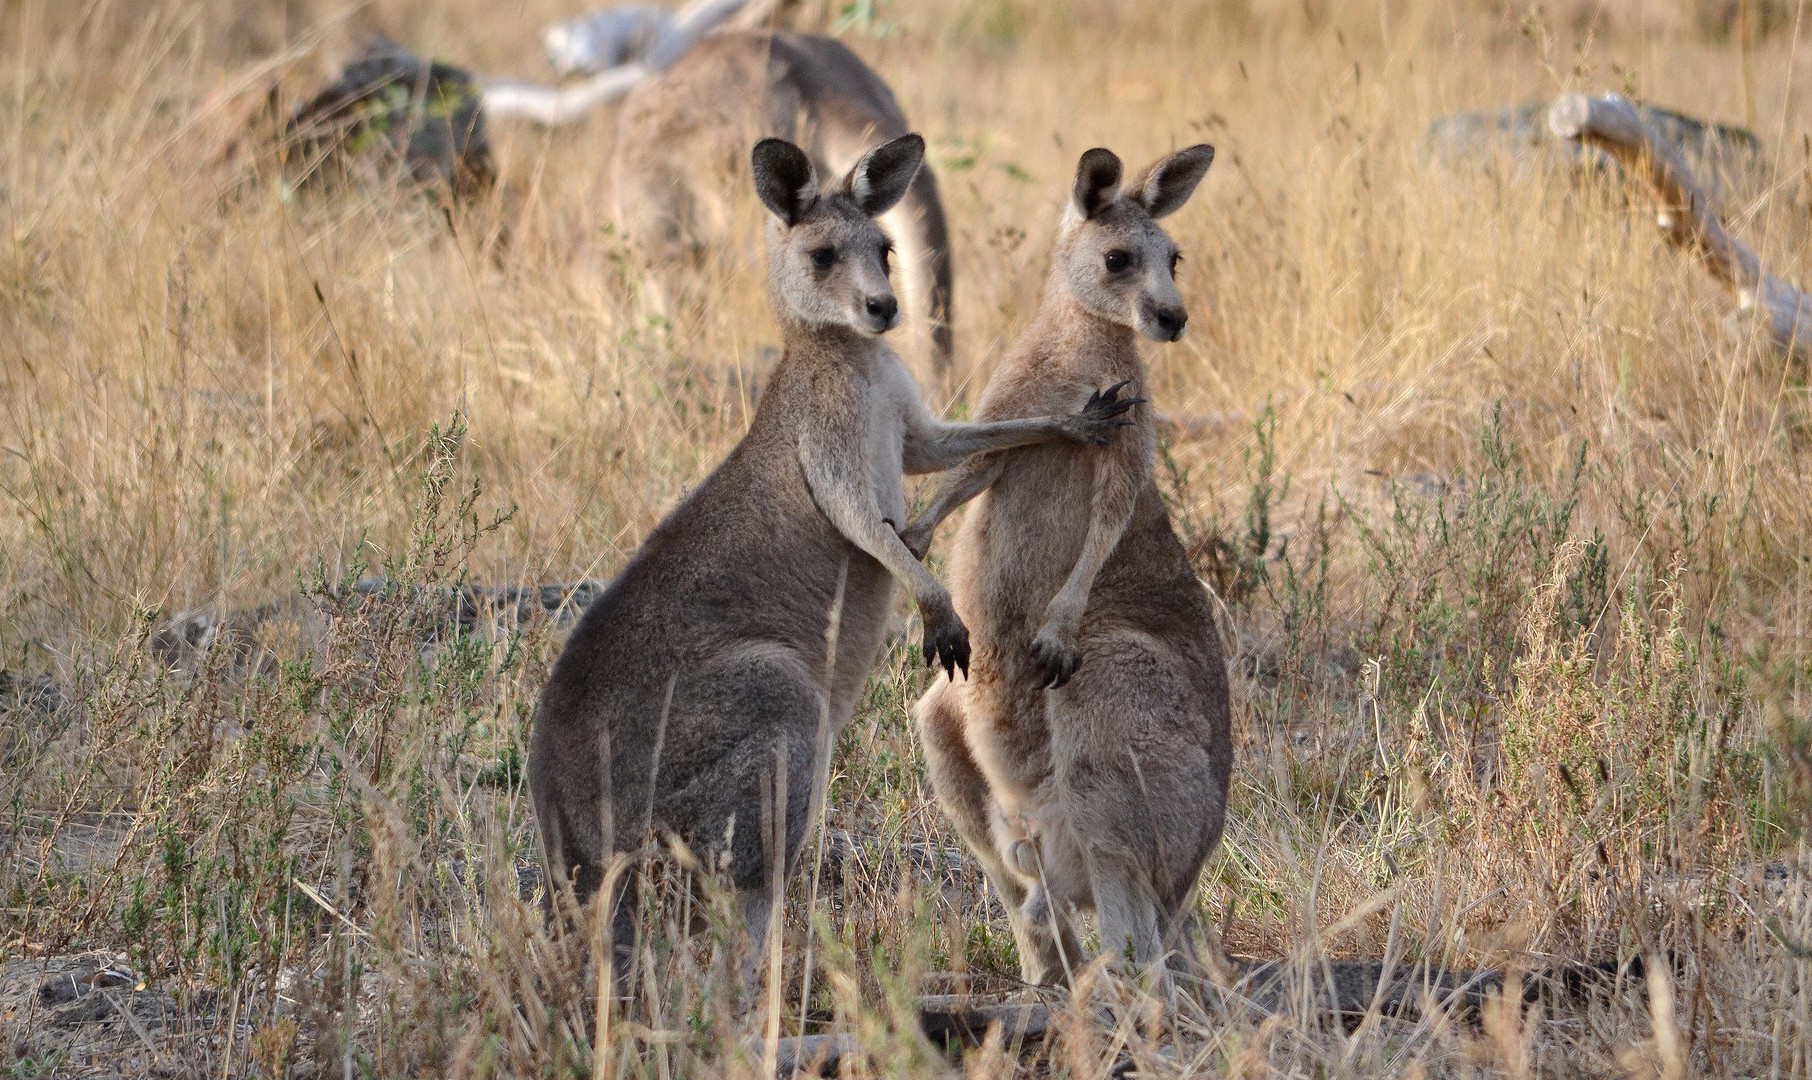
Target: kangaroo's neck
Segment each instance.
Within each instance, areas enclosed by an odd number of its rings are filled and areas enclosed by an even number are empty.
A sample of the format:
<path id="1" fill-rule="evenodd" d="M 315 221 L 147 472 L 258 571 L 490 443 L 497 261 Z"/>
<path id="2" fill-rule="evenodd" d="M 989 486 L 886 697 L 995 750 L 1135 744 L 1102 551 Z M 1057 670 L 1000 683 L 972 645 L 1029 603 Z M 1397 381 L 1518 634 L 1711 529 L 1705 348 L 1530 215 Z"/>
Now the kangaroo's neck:
<path id="1" fill-rule="evenodd" d="M 1084 308 L 1073 296 L 1062 279 L 1052 276 L 1038 309 L 1020 342 L 1022 349 L 1029 346 L 1032 352 L 1073 364 L 1079 363 L 1128 372 L 1127 378 L 1138 372 L 1139 360 L 1135 333 L 1132 328 L 1102 317 Z"/>
<path id="2" fill-rule="evenodd" d="M 860 333 L 852 328 L 829 324 L 815 324 L 783 316 L 780 320 L 783 349 L 783 363 L 822 365 L 841 364 L 864 372 L 892 354 L 889 347 L 880 336 Z"/>

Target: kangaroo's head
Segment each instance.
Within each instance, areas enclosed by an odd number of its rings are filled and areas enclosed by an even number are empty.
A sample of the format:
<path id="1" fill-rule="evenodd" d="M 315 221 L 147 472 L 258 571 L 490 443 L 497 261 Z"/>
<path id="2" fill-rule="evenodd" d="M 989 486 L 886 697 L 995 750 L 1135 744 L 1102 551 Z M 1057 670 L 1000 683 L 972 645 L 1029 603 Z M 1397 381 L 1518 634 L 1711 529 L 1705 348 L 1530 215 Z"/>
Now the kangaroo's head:
<path id="1" fill-rule="evenodd" d="M 1180 257 L 1176 245 L 1155 221 L 1175 211 L 1187 201 L 1213 161 L 1214 149 L 1207 145 L 1196 145 L 1162 158 L 1129 183 L 1122 185 L 1122 161 L 1107 149 L 1090 149 L 1082 155 L 1054 255 L 1054 274 L 1082 308 L 1103 319 L 1132 328 L 1158 341 L 1176 341 L 1183 335 L 1188 316 L 1173 276 Z"/>
<path id="2" fill-rule="evenodd" d="M 881 334 L 899 324 L 899 306 L 889 280 L 891 242 L 873 219 L 893 207 L 904 195 L 922 163 L 925 142 L 919 135 L 909 134 L 869 150 L 836 186 L 821 191 L 812 161 L 801 149 L 781 139 L 768 138 L 755 145 L 752 156 L 755 186 L 762 203 L 774 214 L 769 229 L 769 289 L 778 315 L 814 327 L 844 327 L 869 335 Z"/>

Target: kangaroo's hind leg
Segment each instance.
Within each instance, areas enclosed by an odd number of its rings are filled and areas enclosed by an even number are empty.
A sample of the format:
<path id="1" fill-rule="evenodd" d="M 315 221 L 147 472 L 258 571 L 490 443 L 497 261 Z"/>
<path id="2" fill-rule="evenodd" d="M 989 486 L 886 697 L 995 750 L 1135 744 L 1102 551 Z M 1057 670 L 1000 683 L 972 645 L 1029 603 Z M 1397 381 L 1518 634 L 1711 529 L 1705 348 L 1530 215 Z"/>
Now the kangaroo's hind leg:
<path id="1" fill-rule="evenodd" d="M 1069 967 L 1079 961 L 1080 949 L 1067 920 L 1058 920 L 1045 903 L 1027 905 L 1037 891 L 1003 861 L 993 827 L 993 802 L 986 779 L 975 764 L 963 735 L 963 708 L 951 683 L 941 679 L 919 702 L 914 715 L 933 788 L 941 808 L 951 820 L 999 894 L 1013 932 L 1025 981 L 1035 985 L 1066 985 Z"/>
<path id="2" fill-rule="evenodd" d="M 791 866 L 812 823 L 813 791 L 824 764 L 818 743 L 822 695 L 801 661 L 790 653 L 760 647 L 703 668 L 676 690 L 658 801 L 660 822 L 680 833 L 710 872 L 722 871 L 733 889 L 751 946 L 743 971 L 748 990 L 755 990 L 767 941 L 769 914 L 780 902 Z M 707 759 L 687 775 L 679 773 L 679 761 Z M 683 743 L 673 740 L 683 730 Z"/>
<path id="3" fill-rule="evenodd" d="M 1091 852 L 1088 861 L 1089 883 L 1099 923 L 1101 948 L 1118 965 L 1144 971 L 1164 957 L 1164 942 L 1158 905 L 1139 860 L 1126 858 L 1120 853 L 1107 853 L 1099 849 Z"/>
<path id="4" fill-rule="evenodd" d="M 1053 763 L 1074 826 L 1085 848 L 1089 886 L 1100 925 L 1102 949 L 1118 964 L 1168 980 L 1170 972 L 1193 971 L 1197 963 L 1188 916 L 1202 865 L 1219 834 L 1225 777 L 1217 771 L 1184 680 L 1165 653 L 1137 635 L 1102 634 L 1084 643 L 1089 659 L 1067 686 L 1056 692 L 1060 721 L 1054 721 Z M 1075 734 L 1115 732 L 1113 740 Z"/>

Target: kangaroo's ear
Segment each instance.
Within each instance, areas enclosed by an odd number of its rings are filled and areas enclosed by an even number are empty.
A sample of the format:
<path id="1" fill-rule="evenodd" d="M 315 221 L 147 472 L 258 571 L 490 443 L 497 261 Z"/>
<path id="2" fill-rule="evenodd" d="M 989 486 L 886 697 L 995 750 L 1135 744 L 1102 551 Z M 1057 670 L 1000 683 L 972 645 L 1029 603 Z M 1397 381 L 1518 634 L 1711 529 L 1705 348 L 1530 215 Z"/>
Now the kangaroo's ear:
<path id="1" fill-rule="evenodd" d="M 919 134 L 907 134 L 868 151 L 851 170 L 845 181 L 846 189 L 862 211 L 870 217 L 877 217 L 893 207 L 904 195 L 922 165 L 925 149 L 924 139 Z"/>
<path id="2" fill-rule="evenodd" d="M 818 199 L 818 188 L 816 171 L 809 157 L 795 145 L 777 138 L 767 138 L 756 144 L 751 154 L 755 187 L 761 202 L 788 226 L 795 225 Z"/>
<path id="3" fill-rule="evenodd" d="M 1074 208 L 1084 220 L 1094 218 L 1109 206 L 1117 196 L 1123 169 L 1121 161 L 1113 152 L 1103 148 L 1093 148 L 1085 152 L 1080 159 L 1073 189 Z"/>
<path id="4" fill-rule="evenodd" d="M 1152 165 L 1131 187 L 1131 192 L 1153 219 L 1161 218 L 1177 210 L 1188 200 L 1213 161 L 1215 152 L 1211 145 L 1199 144 L 1176 152 Z"/>

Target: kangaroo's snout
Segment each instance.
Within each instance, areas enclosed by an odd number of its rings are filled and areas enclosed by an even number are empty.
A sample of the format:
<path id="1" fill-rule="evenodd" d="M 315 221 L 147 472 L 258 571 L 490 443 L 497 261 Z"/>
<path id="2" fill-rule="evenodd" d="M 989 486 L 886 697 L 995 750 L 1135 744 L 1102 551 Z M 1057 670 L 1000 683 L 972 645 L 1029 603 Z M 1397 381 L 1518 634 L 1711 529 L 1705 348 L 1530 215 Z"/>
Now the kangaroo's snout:
<path id="1" fill-rule="evenodd" d="M 1160 341 L 1183 341 L 1183 326 L 1189 325 L 1189 313 L 1181 308 L 1157 308 L 1151 312 L 1151 323 L 1157 331 L 1151 335 Z"/>
<path id="2" fill-rule="evenodd" d="M 890 294 L 879 296 L 872 296 L 866 299 L 864 308 L 871 330 L 876 333 L 882 333 L 896 326 L 899 320 L 897 298 Z"/>
<path id="3" fill-rule="evenodd" d="M 1140 329 L 1153 340 L 1173 342 L 1182 338 L 1188 319 L 1186 310 L 1179 305 L 1165 305 L 1147 304 L 1142 306 L 1140 324 Z"/>

